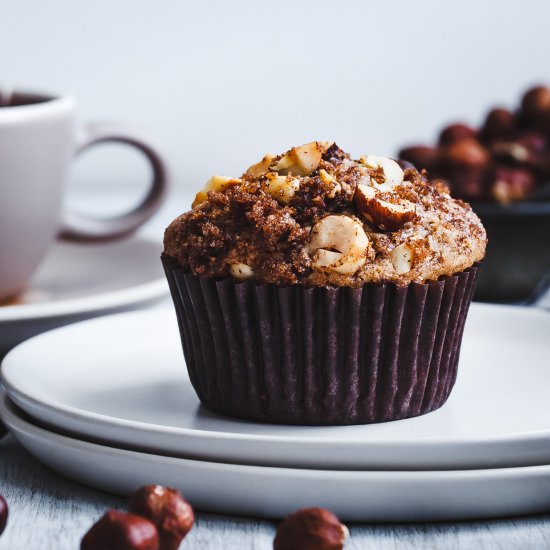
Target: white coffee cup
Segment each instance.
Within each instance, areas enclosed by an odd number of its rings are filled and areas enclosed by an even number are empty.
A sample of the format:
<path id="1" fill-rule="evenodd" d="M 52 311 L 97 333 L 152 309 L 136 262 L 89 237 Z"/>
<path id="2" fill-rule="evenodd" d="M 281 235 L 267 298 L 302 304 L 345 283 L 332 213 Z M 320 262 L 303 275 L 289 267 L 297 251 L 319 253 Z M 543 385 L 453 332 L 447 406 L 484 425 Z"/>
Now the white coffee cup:
<path id="1" fill-rule="evenodd" d="M 73 97 L 4 90 L 0 89 L 0 301 L 5 300 L 23 290 L 56 237 L 83 242 L 116 239 L 132 233 L 158 209 L 164 197 L 168 183 L 168 172 L 166 160 L 149 141 L 134 130 L 119 124 L 103 123 L 79 124 L 76 120 L 76 101 Z M 153 177 L 150 189 L 144 200 L 130 212 L 108 219 L 88 217 L 63 209 L 63 196 L 70 164 L 75 155 L 92 144 L 114 141 L 125 143 L 138 149 L 147 157 L 153 170 Z"/>

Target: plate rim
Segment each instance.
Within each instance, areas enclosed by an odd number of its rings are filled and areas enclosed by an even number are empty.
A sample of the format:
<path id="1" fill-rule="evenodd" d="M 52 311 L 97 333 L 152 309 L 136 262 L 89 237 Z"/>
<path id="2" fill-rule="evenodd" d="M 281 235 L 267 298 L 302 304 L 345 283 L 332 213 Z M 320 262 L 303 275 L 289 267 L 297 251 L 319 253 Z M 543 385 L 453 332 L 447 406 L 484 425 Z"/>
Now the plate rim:
<path id="1" fill-rule="evenodd" d="M 543 513 L 549 507 L 548 486 L 550 475 L 550 465 L 474 470 L 379 471 L 373 470 L 325 470 L 215 462 L 185 457 L 177 458 L 96 443 L 38 427 L 16 413 L 11 415 L 4 412 L 4 400 L 0 399 L 0 412 L 7 416 L 12 436 L 40 462 L 62 476 L 89 487 L 122 496 L 129 496 L 138 485 L 154 482 L 177 487 L 186 494 L 197 510 L 233 515 L 269 518 L 282 518 L 297 508 L 320 505 L 333 510 L 346 522 L 410 523 L 432 521 L 473 521 L 481 519 Z M 434 503 L 418 508 L 418 502 L 430 498 Z M 357 499 L 350 500 L 348 491 L 354 493 Z M 212 482 L 221 486 L 212 491 Z M 193 475 L 193 479 L 185 481 L 185 476 Z M 518 484 L 525 489 L 512 490 Z M 258 486 L 267 488 L 259 494 Z M 272 495 L 266 504 L 265 494 Z M 236 488 L 235 479 L 241 480 Z M 143 470 L 151 472 L 143 476 Z M 373 501 L 372 494 L 379 495 Z"/>
<path id="2" fill-rule="evenodd" d="M 164 426 L 141 421 L 127 420 L 84 410 L 73 406 L 44 401 L 15 387 L 6 375 L 6 366 L 21 346 L 26 346 L 38 339 L 47 338 L 50 332 L 63 331 L 70 331 L 77 325 L 95 323 L 99 324 L 127 317 L 137 317 L 144 318 L 152 316 L 165 317 L 172 313 L 171 307 L 163 309 L 125 312 L 83 321 L 42 333 L 23 342 L 10 351 L 3 360 L 0 372 L 0 379 L 11 398 L 12 393 L 36 404 L 41 408 L 69 417 L 92 423 L 97 426 L 105 423 L 121 428 L 130 428 L 139 432 L 175 434 L 179 437 L 190 437 L 202 439 L 276 443 L 293 444 L 300 442 L 303 437 L 294 435 L 269 435 L 228 432 L 216 430 L 197 430 L 192 428 Z M 374 437 L 368 441 L 346 440 L 345 445 L 350 447 L 375 446 L 381 447 L 410 448 L 451 446 L 463 446 L 485 444 L 491 445 L 512 443 L 517 444 L 533 442 L 550 436 L 550 428 L 524 432 L 512 432 L 505 435 L 458 437 L 418 438 L 411 441 L 398 441 L 390 442 Z M 516 313 L 520 311 L 528 315 L 549 315 L 545 312 L 528 307 L 475 303 L 473 308 L 484 310 L 496 309 L 500 311 L 507 310 Z M 324 436 L 320 437 L 307 437 L 307 444 L 314 445 L 344 444 L 342 440 Z"/>
<path id="3" fill-rule="evenodd" d="M 0 326 L 5 323 L 32 321 L 42 319 L 53 319 L 66 316 L 95 313 L 114 309 L 138 303 L 146 302 L 161 298 L 170 292 L 164 274 L 154 279 L 123 289 L 98 293 L 82 297 L 71 298 L 33 304 L 25 304 L 4 306 L 0 307 Z M 162 245 L 160 240 L 137 235 L 127 239 L 128 243 L 138 241 L 153 245 Z"/>
<path id="4" fill-rule="evenodd" d="M 0 411 L 9 429 L 13 425 L 22 432 L 48 441 L 55 440 L 63 442 L 67 445 L 77 445 L 86 447 L 90 449 L 106 449 L 117 454 L 149 456 L 168 461 L 180 461 L 203 464 L 208 467 L 227 467 L 255 471 L 281 470 L 294 472 L 299 475 L 316 474 L 322 475 L 328 473 L 342 478 L 359 474 L 366 477 L 391 476 L 396 478 L 405 477 L 427 478 L 431 480 L 435 477 L 444 478 L 487 476 L 500 476 L 505 477 L 512 474 L 531 472 L 550 472 L 550 464 L 513 467 L 445 470 L 356 470 L 344 470 L 309 468 L 300 468 L 284 466 L 272 466 L 249 464 L 239 464 L 217 461 L 168 456 L 155 452 L 138 451 L 91 441 L 78 437 L 74 437 L 38 426 L 23 417 L 15 408 L 5 390 L 0 389 Z"/>

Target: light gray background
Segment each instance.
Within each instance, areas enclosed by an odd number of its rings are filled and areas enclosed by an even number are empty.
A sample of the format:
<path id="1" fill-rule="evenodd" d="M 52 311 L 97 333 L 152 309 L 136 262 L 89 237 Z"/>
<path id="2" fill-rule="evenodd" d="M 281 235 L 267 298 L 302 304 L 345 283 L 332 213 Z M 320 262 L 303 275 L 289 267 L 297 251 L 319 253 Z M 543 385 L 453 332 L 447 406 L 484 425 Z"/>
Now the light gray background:
<path id="1" fill-rule="evenodd" d="M 276 152 L 312 139 L 333 139 L 356 154 L 363 152 L 394 154 L 399 145 L 416 140 L 431 140 L 442 123 L 458 118 L 477 124 L 490 104 L 514 105 L 521 91 L 530 84 L 550 81 L 550 34 L 548 30 L 550 4 L 544 0 L 508 1 L 337 1 L 333 0 L 223 1 L 64 0 L 0 0 L 0 83 L 72 92 L 80 101 L 82 119 L 107 118 L 129 120 L 148 129 L 173 161 L 176 186 L 197 189 L 213 172 L 236 175 L 268 151 Z M 72 177 L 81 184 L 144 185 L 143 162 L 134 154 L 120 148 L 103 149 L 80 160 Z"/>

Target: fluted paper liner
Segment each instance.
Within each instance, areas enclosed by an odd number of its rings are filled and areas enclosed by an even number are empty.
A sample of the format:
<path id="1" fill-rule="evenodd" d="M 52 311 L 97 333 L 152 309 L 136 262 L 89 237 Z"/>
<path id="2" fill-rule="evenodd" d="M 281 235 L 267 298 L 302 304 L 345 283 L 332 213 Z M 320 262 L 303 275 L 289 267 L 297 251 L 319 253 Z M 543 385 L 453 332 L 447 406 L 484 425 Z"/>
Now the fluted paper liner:
<path id="1" fill-rule="evenodd" d="M 162 257 L 178 319 L 184 355 L 192 384 L 203 404 L 214 411 L 246 419 L 264 422 L 311 425 L 334 425 L 373 423 L 418 416 L 437 409 L 445 403 L 455 383 L 463 330 L 478 274 L 477 265 L 455 275 L 423 284 L 414 283 L 401 287 L 394 284 L 367 284 L 360 289 L 319 287 L 261 285 L 252 281 L 238 282 L 231 278 L 219 280 L 187 274 L 173 259 Z"/>

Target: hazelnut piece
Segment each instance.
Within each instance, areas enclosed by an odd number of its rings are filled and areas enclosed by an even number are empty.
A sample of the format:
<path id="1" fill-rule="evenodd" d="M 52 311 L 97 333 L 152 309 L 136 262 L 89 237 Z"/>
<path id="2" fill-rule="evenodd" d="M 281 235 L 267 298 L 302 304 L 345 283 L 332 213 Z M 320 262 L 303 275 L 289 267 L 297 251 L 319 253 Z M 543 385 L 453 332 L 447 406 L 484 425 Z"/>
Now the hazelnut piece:
<path id="1" fill-rule="evenodd" d="M 245 280 L 249 279 L 253 277 L 254 273 L 253 269 L 247 264 L 243 263 L 237 263 L 230 265 L 229 269 L 231 274 L 235 279 L 240 280 Z"/>
<path id="2" fill-rule="evenodd" d="M 210 178 L 201 191 L 197 193 L 191 207 L 193 208 L 206 201 L 208 192 L 214 191 L 222 192 L 229 188 L 242 183 L 241 179 L 218 175 L 215 175 Z"/>
<path id="3" fill-rule="evenodd" d="M 409 201 L 402 200 L 400 204 L 396 204 L 377 198 L 375 189 L 364 184 L 359 184 L 356 189 L 354 198 L 360 213 L 370 222 L 383 229 L 394 231 L 401 229 L 406 223 L 416 218 L 416 210 L 414 205 Z"/>
<path id="4" fill-rule="evenodd" d="M 7 503 L 5 499 L 1 494 L 0 496 L 0 535 L 2 534 L 6 526 L 8 518 L 9 512 L 9 508 Z"/>
<path id="5" fill-rule="evenodd" d="M 327 198 L 334 198 L 337 193 L 341 191 L 341 186 L 332 175 L 330 175 L 326 170 L 322 169 L 319 172 L 319 176 L 322 182 L 327 185 L 331 185 L 331 188 L 327 194 Z"/>
<path id="6" fill-rule="evenodd" d="M 299 510 L 289 515 L 279 524 L 273 544 L 274 550 L 342 550 L 345 542 L 349 535 L 348 530 L 331 511 L 321 508 L 308 508 Z"/>
<path id="7" fill-rule="evenodd" d="M 151 521 L 158 530 L 161 550 L 177 550 L 181 542 L 193 527 L 194 521 L 194 513 L 192 508 L 179 491 L 175 489 L 157 485 L 142 486 L 130 499 L 128 506 L 130 512 L 144 517 Z"/>
<path id="8" fill-rule="evenodd" d="M 461 123 L 457 123 L 448 126 L 443 129 L 440 134 L 439 139 L 439 145 L 445 146 L 464 140 L 468 139 L 472 139 L 476 137 L 476 131 L 471 127 Z"/>
<path id="9" fill-rule="evenodd" d="M 155 525 L 144 517 L 115 510 L 109 510 L 99 521 L 94 524 L 84 536 L 81 542 L 80 550 L 159 550 L 159 537 Z"/>
<path id="10" fill-rule="evenodd" d="M 381 190 L 387 191 L 391 191 L 393 187 L 400 185 L 404 179 L 404 174 L 403 170 L 395 160 L 385 157 L 370 155 L 360 157 L 360 162 L 369 168 L 375 170 L 381 170 L 384 177 L 384 181 L 381 185 L 373 179 L 372 184 Z"/>
<path id="11" fill-rule="evenodd" d="M 270 169 L 284 175 L 291 173 L 298 176 L 307 176 L 314 172 L 318 168 L 323 155 L 332 144 L 331 142 L 320 142 L 314 141 L 292 149 L 282 156 L 276 163 L 271 165 Z"/>
<path id="12" fill-rule="evenodd" d="M 283 204 L 288 204 L 293 197 L 300 186 L 300 180 L 290 175 L 279 175 L 275 172 L 269 172 L 267 175 L 267 192 L 280 203 Z"/>
<path id="13" fill-rule="evenodd" d="M 366 261 L 366 254 L 369 244 L 369 240 L 361 224 L 357 221 L 345 215 L 329 215 L 317 222 L 311 232 L 311 236 L 308 248 L 313 260 L 313 268 L 324 271 L 333 271 L 337 273 L 347 275 L 355 273 Z"/>
<path id="14" fill-rule="evenodd" d="M 418 171 L 425 169 L 429 172 L 434 171 L 436 168 L 439 156 L 438 148 L 420 145 L 415 146 L 411 146 L 403 149 L 399 152 L 399 158 L 413 164 Z"/>
<path id="15" fill-rule="evenodd" d="M 270 154 L 266 154 L 260 162 L 249 167 L 245 174 L 247 176 L 254 177 L 258 177 L 265 174 L 269 171 L 269 166 L 273 161 L 275 157 Z"/>
<path id="16" fill-rule="evenodd" d="M 395 270 L 397 274 L 401 275 L 407 273 L 411 270 L 414 257 L 414 250 L 410 245 L 406 243 L 402 243 L 393 249 L 390 253 L 390 258 Z"/>

